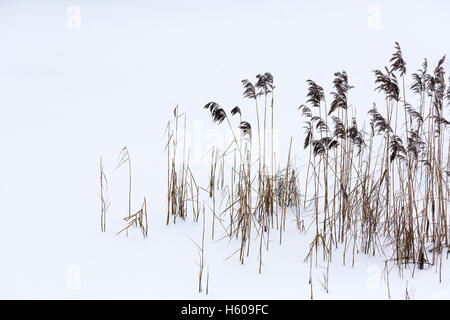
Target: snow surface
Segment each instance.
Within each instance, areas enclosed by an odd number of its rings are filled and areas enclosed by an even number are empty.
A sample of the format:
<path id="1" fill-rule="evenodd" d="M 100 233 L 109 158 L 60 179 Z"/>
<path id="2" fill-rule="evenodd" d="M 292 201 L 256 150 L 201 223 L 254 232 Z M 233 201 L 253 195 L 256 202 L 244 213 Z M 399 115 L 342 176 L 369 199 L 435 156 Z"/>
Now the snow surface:
<path id="1" fill-rule="evenodd" d="M 229 108 L 239 104 L 247 118 L 254 122 L 254 104 L 242 99 L 241 80 L 269 70 L 274 75 L 276 119 L 281 164 L 285 161 L 290 137 L 295 137 L 293 146 L 300 169 L 306 155 L 302 150 L 303 130 L 297 107 L 305 101 L 306 79 L 314 79 L 330 93 L 333 72 L 346 70 L 355 87 L 350 98 L 357 111 L 357 120 L 362 121 L 373 102 L 383 101 L 374 91 L 372 70 L 386 65 L 395 40 L 401 43 L 410 72 L 419 68 L 423 58 L 428 56 L 431 66 L 450 49 L 448 36 L 450 3 L 446 1 L 349 1 L 344 3 L 333 1 L 246 1 L 78 1 L 28 1 L 0 2 L 0 138 L 3 154 L 0 160 L 0 211 L 2 223 L 0 234 L 0 298 L 9 299 L 87 299 L 113 298 L 134 299 L 310 299 L 309 264 L 305 262 L 311 236 L 297 231 L 294 214 L 290 214 L 281 246 L 274 235 L 268 252 L 263 252 L 263 272 L 258 275 L 257 245 L 242 266 L 237 255 L 227 258 L 240 247 L 238 241 L 210 240 L 210 217 L 207 213 L 205 266 L 209 271 L 209 294 L 198 293 L 198 253 L 195 243 L 200 243 L 202 223 L 192 223 L 192 217 L 175 225 L 165 226 L 167 172 L 164 130 L 176 104 L 187 114 L 189 131 L 192 138 L 192 167 L 202 185 L 206 185 L 207 159 L 201 158 L 213 142 L 224 141 L 224 129 L 213 125 L 201 106 L 212 99 Z M 324 263 L 314 269 L 313 285 L 314 299 L 388 299 L 384 257 L 357 254 L 353 268 L 349 256 L 344 267 L 341 253 L 335 252 L 330 271 L 328 294 L 321 287 Z M 413 279 L 407 272 L 400 278 L 396 266 L 390 266 L 389 279 L 391 299 L 405 299 L 406 289 L 412 299 L 450 298 L 449 261 L 444 260 L 442 283 L 435 269 L 416 271 Z M 128 236 L 114 234 L 124 226 L 122 218 L 127 215 L 127 169 L 115 169 L 119 152 L 123 146 L 129 147 L 133 168 L 133 209 L 137 211 L 146 195 L 149 208 L 149 236 L 146 240 L 134 229 Z M 111 201 L 105 233 L 100 233 L 99 156 L 103 157 Z M 68 9 L 72 4 L 80 7 L 80 29 L 67 28 Z M 308 226 L 308 212 L 301 212 Z"/>

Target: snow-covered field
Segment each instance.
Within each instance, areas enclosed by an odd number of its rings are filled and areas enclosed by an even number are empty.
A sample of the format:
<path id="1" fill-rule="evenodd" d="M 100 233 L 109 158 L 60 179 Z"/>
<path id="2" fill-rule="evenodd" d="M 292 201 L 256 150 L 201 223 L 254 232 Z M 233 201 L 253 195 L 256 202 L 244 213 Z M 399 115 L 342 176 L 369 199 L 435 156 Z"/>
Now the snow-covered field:
<path id="1" fill-rule="evenodd" d="M 214 143 L 224 144 L 230 136 L 225 127 L 214 126 L 202 106 L 213 99 L 230 108 L 239 105 L 248 118 L 254 119 L 254 106 L 242 97 L 241 80 L 269 71 L 274 75 L 276 116 L 275 123 L 280 161 L 285 164 L 291 136 L 297 167 L 304 171 L 307 154 L 303 149 L 303 125 L 297 107 L 305 101 L 306 79 L 315 79 L 330 93 L 333 72 L 346 70 L 354 87 L 350 99 L 359 121 L 363 122 L 373 102 L 382 102 L 384 98 L 374 93 L 373 70 L 386 64 L 396 40 L 401 43 L 410 70 L 417 70 L 426 56 L 433 66 L 443 54 L 450 53 L 448 1 L 348 1 L 344 3 L 333 1 L 225 1 L 28 1 L 0 2 L 0 138 L 2 153 L 0 160 L 0 211 L 2 227 L 0 233 L 0 298 L 9 299 L 310 299 L 309 263 L 305 262 L 312 236 L 311 232 L 298 232 L 294 212 L 288 212 L 282 244 L 274 233 L 269 251 L 263 251 L 262 273 L 258 274 L 259 260 L 257 239 L 244 265 L 239 264 L 239 241 L 224 238 L 220 223 L 216 225 L 216 238 L 211 240 L 211 214 L 206 213 L 205 280 L 208 273 L 208 292 L 198 293 L 199 255 L 197 245 L 201 243 L 202 222 L 195 223 L 191 217 L 166 227 L 167 162 L 165 129 L 176 105 L 187 115 L 192 169 L 202 186 L 207 186 L 208 157 L 203 157 Z M 450 263 L 444 259 L 441 283 L 436 267 L 399 274 L 396 264 L 385 265 L 385 257 L 356 254 L 353 267 L 349 253 L 344 266 L 340 248 L 333 253 L 327 293 L 321 286 L 326 265 L 320 258 L 313 270 L 313 299 L 405 299 L 407 293 L 411 299 L 450 299 Z M 128 173 L 125 167 L 116 168 L 120 150 L 125 146 L 129 149 L 132 166 L 132 211 L 140 209 L 144 195 L 148 201 L 149 237 L 144 239 L 138 230 L 130 229 L 129 236 L 115 234 L 126 225 L 122 218 L 128 214 Z M 100 233 L 99 162 L 101 156 L 109 184 L 108 194 L 111 204 L 107 214 L 106 233 Z M 301 211 L 307 228 L 312 221 L 311 212 Z"/>

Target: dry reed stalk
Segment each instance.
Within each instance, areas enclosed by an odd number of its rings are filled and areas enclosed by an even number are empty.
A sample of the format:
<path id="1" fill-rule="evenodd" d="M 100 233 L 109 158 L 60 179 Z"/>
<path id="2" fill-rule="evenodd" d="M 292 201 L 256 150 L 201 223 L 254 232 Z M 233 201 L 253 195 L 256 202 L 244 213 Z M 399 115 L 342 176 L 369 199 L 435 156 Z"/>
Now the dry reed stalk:
<path id="1" fill-rule="evenodd" d="M 188 199 L 188 189 L 193 187 L 189 185 L 189 177 L 192 180 L 192 173 L 189 167 L 189 157 L 190 153 L 186 151 L 186 115 L 179 113 L 178 104 L 173 112 L 174 116 L 173 122 L 176 129 L 172 129 L 171 121 L 170 120 L 166 128 L 167 134 L 167 143 L 165 147 L 167 152 L 168 164 L 168 176 L 167 213 L 166 224 L 169 224 L 171 215 L 173 218 L 173 223 L 175 224 L 178 217 L 185 221 L 187 214 L 188 200 L 195 201 L 192 199 Z M 183 140 L 181 154 L 181 163 L 177 162 L 179 131 L 179 120 L 182 116 L 184 120 L 183 133 Z"/>
<path id="2" fill-rule="evenodd" d="M 206 291 L 206 295 L 210 294 L 209 293 L 209 267 L 208 265 L 207 272 L 207 276 Z"/>
<path id="3" fill-rule="evenodd" d="M 205 208 L 203 207 L 202 213 L 203 211 L 203 216 L 202 225 L 203 223 L 202 232 L 202 237 L 201 252 L 200 265 L 199 263 L 200 268 L 199 273 L 199 277 L 198 284 L 199 282 L 199 286 L 198 289 L 200 294 L 202 290 L 202 282 L 203 274 L 205 259 L 205 249 L 204 251 L 205 243 Z"/>
<path id="4" fill-rule="evenodd" d="M 128 222 L 128 225 L 118 232 L 117 231 L 117 235 L 118 235 L 124 231 L 127 231 L 127 237 L 128 235 L 128 231 L 131 226 L 138 227 L 139 227 L 145 239 L 148 235 L 148 223 L 147 202 L 145 196 L 143 202 L 141 209 L 134 214 L 128 216 L 123 219 L 124 221 Z"/>
<path id="5" fill-rule="evenodd" d="M 109 208 L 110 204 L 110 200 L 108 198 L 104 198 L 108 188 L 108 182 L 103 168 L 102 157 L 100 157 L 100 190 L 101 212 L 101 230 L 102 232 L 106 232 L 106 214 Z"/>
<path id="6" fill-rule="evenodd" d="M 128 165 L 128 177 L 129 181 L 128 192 L 128 216 L 130 219 L 132 210 L 131 207 L 132 187 L 131 161 L 131 160 L 128 149 L 127 147 L 123 147 L 120 152 L 119 155 L 119 162 L 116 168 L 117 169 L 123 165 L 126 164 Z M 126 234 L 128 237 L 128 228 Z"/>

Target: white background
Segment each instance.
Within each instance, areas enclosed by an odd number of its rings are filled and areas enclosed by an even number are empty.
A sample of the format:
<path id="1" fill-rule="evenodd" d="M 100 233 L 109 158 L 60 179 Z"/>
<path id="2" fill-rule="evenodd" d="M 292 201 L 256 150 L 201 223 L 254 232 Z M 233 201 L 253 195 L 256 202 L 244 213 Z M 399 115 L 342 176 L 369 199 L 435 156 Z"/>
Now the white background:
<path id="1" fill-rule="evenodd" d="M 241 80 L 268 71 L 273 74 L 275 84 L 276 126 L 284 146 L 293 136 L 296 155 L 302 157 L 303 128 L 297 107 L 305 101 L 307 79 L 316 80 L 329 94 L 334 72 L 346 70 L 354 87 L 350 98 L 361 124 L 373 102 L 382 102 L 382 98 L 374 92 L 373 69 L 381 68 L 388 63 L 395 41 L 399 41 L 404 53 L 409 74 L 419 68 L 424 58 L 428 56 L 431 68 L 450 48 L 450 2 L 443 0 L 425 1 L 89 1 L 4 1 L 0 2 L 0 226 L 0 297 L 5 298 L 180 297 L 196 298 L 195 249 L 191 242 L 172 227 L 163 229 L 165 210 L 166 166 L 164 129 L 176 103 L 192 123 L 198 122 L 207 130 L 212 126 L 208 114 L 201 108 L 207 101 L 214 100 L 229 108 L 239 105 L 247 119 L 254 120 L 254 105 L 242 98 Z M 119 150 L 128 145 L 133 163 L 133 206 L 138 208 L 144 195 L 149 201 L 151 220 L 150 233 L 161 226 L 160 239 L 152 233 L 147 240 L 116 237 L 120 222 L 105 236 L 99 232 L 98 163 L 101 155 L 111 181 L 111 219 L 119 219 L 126 214 L 126 169 L 114 170 Z M 302 265 L 304 256 L 300 254 L 294 258 L 300 268 L 293 267 L 284 280 L 265 281 L 266 286 L 257 281 L 257 269 L 249 267 L 247 279 L 256 290 L 239 289 L 240 296 L 216 284 L 216 297 L 278 297 L 308 298 L 307 265 Z M 67 269 L 77 265 L 81 273 L 82 287 L 76 291 L 67 289 Z M 67 26 L 72 13 L 66 11 L 74 4 L 81 10 L 79 28 Z M 336 297 L 357 296 L 344 282 Z M 360 287 L 366 288 L 365 266 L 362 262 Z M 238 263 L 236 258 L 224 270 L 233 270 Z M 302 280 L 292 284 L 290 275 Z M 276 288 L 261 291 L 257 286 Z M 241 271 L 236 271 L 237 287 Z M 386 298 L 384 290 L 376 296 Z M 183 264 L 182 272 L 174 263 Z M 407 100 L 416 103 L 411 95 Z"/>

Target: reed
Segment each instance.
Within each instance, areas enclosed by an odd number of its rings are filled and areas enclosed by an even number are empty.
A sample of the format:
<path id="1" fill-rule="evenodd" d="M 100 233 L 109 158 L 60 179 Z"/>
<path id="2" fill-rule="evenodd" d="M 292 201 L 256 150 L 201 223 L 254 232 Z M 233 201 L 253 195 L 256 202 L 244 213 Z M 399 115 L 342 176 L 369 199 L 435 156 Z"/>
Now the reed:
<path id="1" fill-rule="evenodd" d="M 120 230 L 117 234 L 118 235 L 124 231 L 126 231 L 128 237 L 128 232 L 129 228 L 133 226 L 140 229 L 144 238 L 148 237 L 148 223 L 147 202 L 145 196 L 143 202 L 141 209 L 134 214 L 126 217 L 122 219 L 128 223 L 124 228 Z"/>
<path id="2" fill-rule="evenodd" d="M 383 100 L 381 109 L 375 104 L 367 113 L 368 125 L 361 126 L 356 116 L 357 110 L 351 103 L 350 93 L 355 89 L 346 71 L 335 72 L 331 81 L 332 89 L 329 96 L 319 84 L 312 80 L 307 80 L 306 102 L 298 108 L 305 124 L 303 148 L 308 152 L 305 181 L 299 181 L 298 169 L 292 160 L 295 154 L 291 137 L 285 166 L 279 168 L 274 143 L 275 117 L 273 76 L 269 73 L 258 74 L 255 81 L 242 80 L 243 98 L 251 100 L 255 104 L 257 138 L 256 157 L 252 156 L 253 136 L 250 118 L 252 109 L 242 104 L 231 109 L 230 115 L 218 102 L 208 102 L 203 108 L 209 112 L 213 123 L 220 125 L 225 124 L 233 135 L 227 149 L 212 148 L 208 187 L 200 187 L 189 167 L 189 154 L 184 144 L 179 151 L 179 134 L 186 135 L 186 114 L 179 114 L 178 105 L 174 111 L 174 119 L 169 122 L 167 128 L 168 196 L 167 225 L 172 215 L 174 224 L 178 216 L 184 220 L 188 213 L 187 203 L 192 202 L 191 208 L 195 222 L 199 219 L 200 190 L 206 191 L 212 214 L 211 236 L 213 240 L 221 225 L 227 238 L 239 240 L 239 259 L 242 264 L 249 255 L 253 238 L 258 246 L 258 272 L 262 272 L 264 251 L 269 249 L 270 237 L 275 228 L 278 232 L 281 245 L 289 211 L 294 212 L 298 230 L 305 231 L 301 213 L 310 211 L 313 217 L 314 233 L 305 262 L 317 265 L 320 255 L 326 263 L 326 270 L 323 274 L 321 284 L 326 292 L 329 288 L 329 269 L 336 248 L 342 247 L 342 262 L 354 264 L 358 253 L 385 255 L 387 280 L 390 262 L 395 262 L 400 272 L 409 264 L 421 269 L 434 264 L 441 275 L 443 251 L 448 247 L 448 232 L 447 211 L 449 199 L 450 146 L 446 130 L 450 124 L 445 117 L 448 113 L 444 107 L 450 100 L 450 89 L 445 85 L 444 56 L 431 72 L 426 59 L 419 71 L 412 74 L 412 83 L 409 88 L 406 61 L 400 44 L 396 42 L 388 66 L 373 71 L 374 79 L 374 90 Z M 315 297 L 310 273 L 311 298 Z M 201 266 L 199 282 L 200 292 L 203 270 Z M 229 167 L 225 161 L 227 157 L 233 160 Z M 180 164 L 176 156 L 181 152 L 182 159 Z M 300 184 L 305 187 L 301 193 Z M 185 127 L 180 126 L 181 118 Z"/>
<path id="3" fill-rule="evenodd" d="M 100 157 L 100 193 L 101 219 L 100 223 L 101 229 L 102 232 L 106 232 L 106 215 L 110 205 L 110 201 L 108 197 L 106 195 L 108 187 L 108 181 L 105 173 L 104 172 L 103 166 L 102 157 Z"/>
<path id="4" fill-rule="evenodd" d="M 427 59 L 418 71 L 412 75 L 413 82 L 410 88 L 413 94 L 418 97 L 418 107 L 407 101 L 406 76 L 406 64 L 399 44 L 395 43 L 395 51 L 390 60 L 391 66 L 375 71 L 375 91 L 383 94 L 386 107 L 384 116 L 375 105 L 368 112 L 370 120 L 370 133 L 360 130 L 354 117 L 350 120 L 349 111 L 354 112 L 348 102 L 348 91 L 354 87 L 348 84 L 348 75 L 344 72 L 335 73 L 330 112 L 335 132 L 328 129 L 327 116 L 320 111 L 325 100 L 322 88 L 312 81 L 308 81 L 307 103 L 299 108 L 306 121 L 306 135 L 304 147 L 310 150 L 305 186 L 308 185 L 311 169 L 315 184 L 314 195 L 311 199 L 315 213 L 316 234 L 327 238 L 328 248 L 327 255 L 331 256 L 332 243 L 344 243 L 344 263 L 346 249 L 352 247 L 353 265 L 355 253 L 360 251 L 375 254 L 377 247 L 390 254 L 386 261 L 396 260 L 398 266 L 412 264 L 422 269 L 429 262 L 426 247 L 433 247 L 431 264 L 441 265 L 442 249 L 448 246 L 448 225 L 446 211 L 448 199 L 448 173 L 444 174 L 449 165 L 448 141 L 445 137 L 446 129 L 450 123 L 444 118 L 445 99 L 449 98 L 444 78 L 443 57 L 431 75 L 428 71 Z M 327 193 L 332 190 L 332 205 L 328 206 Z M 327 167 L 335 176 L 329 181 Z M 323 203 L 323 209 L 319 210 L 319 196 Z M 315 115 L 310 106 L 319 110 Z M 323 220 L 319 224 L 319 216 L 324 216 Z M 305 201 L 308 194 L 305 187 Z M 403 133 L 398 128 L 404 128 Z"/>
<path id="5" fill-rule="evenodd" d="M 168 168 L 167 185 L 167 209 L 166 224 L 168 226 L 171 216 L 175 225 L 177 217 L 186 220 L 188 209 L 188 201 L 197 201 L 197 211 L 196 215 L 198 216 L 198 196 L 199 188 L 196 184 L 189 166 L 189 153 L 186 149 L 186 127 L 187 123 L 185 113 L 180 114 L 178 104 L 173 111 L 173 119 L 169 121 L 166 128 L 167 140 L 165 148 L 167 155 Z M 181 150 L 179 150 L 180 134 L 182 141 Z M 191 192 L 192 199 L 188 198 L 189 189 Z M 183 127 L 180 127 L 180 118 L 183 122 Z M 196 185 L 194 189 L 194 185 L 190 185 L 189 181 Z M 194 190 L 197 192 L 197 196 L 193 194 Z M 181 160 L 177 158 L 181 156 Z"/>

